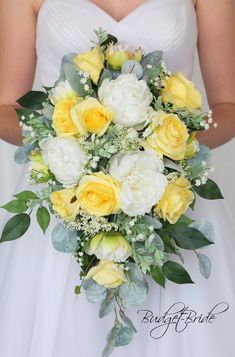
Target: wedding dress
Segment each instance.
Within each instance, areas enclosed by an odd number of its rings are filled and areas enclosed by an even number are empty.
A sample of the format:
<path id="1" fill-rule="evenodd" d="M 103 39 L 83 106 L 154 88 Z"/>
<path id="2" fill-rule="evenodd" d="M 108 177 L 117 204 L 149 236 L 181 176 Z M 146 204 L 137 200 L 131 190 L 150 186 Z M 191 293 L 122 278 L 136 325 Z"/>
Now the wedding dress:
<path id="1" fill-rule="evenodd" d="M 76 299 L 73 288 L 79 282 L 79 268 L 69 255 L 55 251 L 50 241 L 50 231 L 44 236 L 34 222 L 27 234 L 18 241 L 1 244 L 0 249 L 0 357 L 100 357 L 105 343 L 105 336 L 111 328 L 114 320 L 112 315 L 99 320 L 98 313 L 99 305 L 88 303 L 84 293 Z M 184 251 L 185 265 L 195 283 L 191 285 L 177 285 L 168 281 L 165 291 L 149 279 L 150 291 L 146 302 L 143 307 L 131 308 L 127 314 L 133 320 L 138 332 L 129 346 L 117 348 L 113 353 L 112 357 L 120 357 L 125 354 L 131 357 L 231 357 L 235 356 L 235 244 L 234 237 L 235 227 L 229 209 L 223 201 L 207 201 L 198 199 L 195 217 L 207 219 L 213 223 L 216 233 L 216 244 L 202 250 L 213 259 L 212 274 L 208 281 L 199 274 L 197 257 Z M 119 38 L 137 46 L 143 46 L 146 52 L 158 49 L 164 50 L 164 58 L 170 71 L 181 70 L 188 78 L 192 76 L 197 39 L 197 22 L 194 8 L 191 0 L 147 0 L 119 22 L 88 0 L 45 0 L 38 14 L 36 47 L 41 85 L 51 86 L 58 77 L 61 57 L 67 52 L 80 52 L 88 50 L 95 37 L 93 30 L 101 26 Z M 152 321 L 142 310 L 149 310 L 148 314 L 160 317 L 169 309 L 168 320 Z M 187 312 L 177 321 L 176 311 L 182 309 L 183 304 L 190 309 L 196 311 L 189 316 Z M 25 178 L 23 174 L 17 188 L 17 192 L 25 188 Z M 198 314 L 196 321 L 192 322 L 192 314 Z M 206 316 L 214 308 L 214 317 Z"/>

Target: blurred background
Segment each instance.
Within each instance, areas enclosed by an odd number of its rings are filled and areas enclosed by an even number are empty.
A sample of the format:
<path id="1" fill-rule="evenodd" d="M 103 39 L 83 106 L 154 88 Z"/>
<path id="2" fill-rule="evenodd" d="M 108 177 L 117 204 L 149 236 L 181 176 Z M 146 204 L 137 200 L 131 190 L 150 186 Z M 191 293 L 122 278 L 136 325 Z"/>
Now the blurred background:
<path id="1" fill-rule="evenodd" d="M 235 214 L 235 185 L 234 181 L 235 173 L 235 139 L 227 144 L 212 151 L 212 164 L 215 168 L 215 172 L 211 178 L 215 180 L 219 185 L 224 195 L 225 199 Z M 0 140 L 0 206 L 11 199 L 11 195 L 15 192 L 20 175 L 23 175 L 23 168 L 14 162 L 14 155 L 15 147 Z M 196 58 L 194 74 L 194 81 L 203 94 L 205 109 L 208 108 L 203 81 L 202 81 L 198 59 Z M 0 210 L 0 221 L 4 214 L 4 210 Z M 36 76 L 34 88 L 37 88 L 37 74 Z"/>

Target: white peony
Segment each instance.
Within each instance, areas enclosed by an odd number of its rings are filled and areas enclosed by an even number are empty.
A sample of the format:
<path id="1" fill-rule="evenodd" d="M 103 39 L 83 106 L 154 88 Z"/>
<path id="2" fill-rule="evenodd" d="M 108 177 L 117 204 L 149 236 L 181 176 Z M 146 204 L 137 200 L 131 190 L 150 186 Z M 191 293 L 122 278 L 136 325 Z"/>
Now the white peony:
<path id="1" fill-rule="evenodd" d="M 85 153 L 79 145 L 76 139 L 72 137 L 55 137 L 57 138 L 47 139 L 43 140 L 40 144 L 42 151 L 42 155 L 44 160 L 48 165 L 52 173 L 55 175 L 56 179 L 66 187 L 71 187 L 78 183 L 83 171 L 86 162 Z"/>
<path id="2" fill-rule="evenodd" d="M 152 109 L 150 105 L 153 99 L 153 96 L 144 80 L 138 80 L 134 74 L 123 74 L 114 80 L 107 79 L 109 78 L 104 79 L 98 91 L 99 99 L 103 105 L 109 109 L 114 113 L 113 122 L 121 125 L 125 127 L 130 127 L 139 125 L 150 121 L 150 117 L 152 114 Z"/>
<path id="3" fill-rule="evenodd" d="M 162 173 L 164 169 L 163 161 L 152 151 L 137 151 L 135 152 L 123 155 L 116 155 L 111 159 L 109 172 L 111 176 L 115 178 L 121 182 L 121 194 L 122 208 L 123 212 L 130 216 L 134 216 L 143 215 L 150 212 L 152 208 L 161 198 L 167 186 L 167 177 Z"/>
<path id="4" fill-rule="evenodd" d="M 52 89 L 51 89 L 50 93 L 49 98 L 52 104 L 54 105 L 59 102 L 62 101 L 71 99 L 77 96 L 77 95 L 72 88 L 67 80 L 63 81 L 61 81 L 57 86 Z"/>

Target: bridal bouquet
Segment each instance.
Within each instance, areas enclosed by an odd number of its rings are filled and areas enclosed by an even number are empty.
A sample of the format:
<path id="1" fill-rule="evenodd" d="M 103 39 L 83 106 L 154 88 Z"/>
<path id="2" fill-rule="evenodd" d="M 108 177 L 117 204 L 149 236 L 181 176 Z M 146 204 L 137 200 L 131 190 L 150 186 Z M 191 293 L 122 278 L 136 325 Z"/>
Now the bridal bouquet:
<path id="1" fill-rule="evenodd" d="M 52 244 L 60 252 L 71 253 L 80 266 L 81 283 L 74 288 L 77 295 L 83 286 L 89 302 L 101 304 L 99 314 L 101 318 L 112 312 L 115 312 L 115 323 L 107 337 L 107 344 L 103 352 L 104 357 L 109 355 L 115 347 L 128 344 L 136 331 L 133 322 L 126 315 L 127 305 L 143 305 L 149 289 L 147 280 L 152 279 L 164 288 L 167 279 L 179 284 L 194 283 L 183 265 L 183 250 L 190 250 L 197 256 L 201 273 L 208 279 L 211 266 L 209 258 L 197 250 L 214 242 L 213 226 L 206 220 L 193 220 L 185 215 L 189 207 L 194 208 L 197 194 L 206 199 L 222 199 L 219 188 L 208 176 L 211 169 L 209 165 L 210 149 L 198 143 L 197 132 L 207 130 L 213 121 L 211 113 L 202 112 L 201 94 L 181 72 L 169 73 L 162 59 L 162 51 L 155 51 L 147 54 L 140 48 L 133 48 L 117 39 L 100 28 L 96 33 L 98 40 L 87 53 L 71 53 L 63 56 L 59 78 L 52 88 L 45 87 L 43 91 L 31 91 L 18 100 L 21 108 L 17 110 L 23 131 L 24 143 L 16 152 L 15 159 L 20 164 L 29 163 L 28 182 L 35 186 L 35 190 L 18 193 L 3 208 L 15 214 L 5 225 L 0 242 L 12 241 L 24 235 L 30 225 L 32 212 L 36 209 L 36 219 L 43 232 L 48 228 L 51 214 L 59 221 L 52 231 Z"/>

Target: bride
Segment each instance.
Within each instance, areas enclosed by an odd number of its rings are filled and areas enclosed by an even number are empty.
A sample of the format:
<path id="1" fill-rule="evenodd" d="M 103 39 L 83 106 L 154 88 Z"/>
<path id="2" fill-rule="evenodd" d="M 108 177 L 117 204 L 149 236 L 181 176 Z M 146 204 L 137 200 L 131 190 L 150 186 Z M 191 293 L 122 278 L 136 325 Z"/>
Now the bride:
<path id="1" fill-rule="evenodd" d="M 16 145 L 21 144 L 21 135 L 15 110 L 16 99 L 31 89 L 37 60 L 40 82 L 43 86 L 50 86 L 58 76 L 59 63 L 64 53 L 86 51 L 90 45 L 90 39 L 94 37 L 93 30 L 101 26 L 121 39 L 136 45 L 143 45 L 147 53 L 158 48 L 164 51 L 164 58 L 170 71 L 181 70 L 188 78 L 192 76 L 195 52 L 197 46 L 209 104 L 219 128 L 200 134 L 199 140 L 212 148 L 222 145 L 235 136 L 235 0 L 122 0 L 117 1 L 97 0 L 0 0 L 0 138 Z M 58 253 L 51 247 L 50 234 L 44 238 L 36 225 L 21 240 L 0 246 L 0 357 L 100 357 L 105 337 L 112 323 L 112 317 L 98 320 L 98 306 L 89 304 L 83 294 L 76 302 L 73 291 L 79 276 L 78 267 L 69 256 Z M 197 262 L 185 253 L 185 264 L 197 284 L 190 286 L 182 286 L 169 282 L 166 291 L 151 283 L 148 299 L 142 309 L 133 309 L 129 312 L 139 332 L 129 346 L 114 350 L 113 357 L 120 357 L 125 353 L 132 357 L 169 357 L 173 355 L 177 357 L 235 357 L 234 331 L 235 327 L 235 243 L 234 238 L 235 226 L 226 203 L 198 200 L 196 214 L 212 222 L 216 231 L 217 242 L 208 252 L 213 262 L 212 277 L 208 280 L 203 279 L 198 272 Z M 17 192 L 24 187 L 24 174 L 18 185 Z"/>

